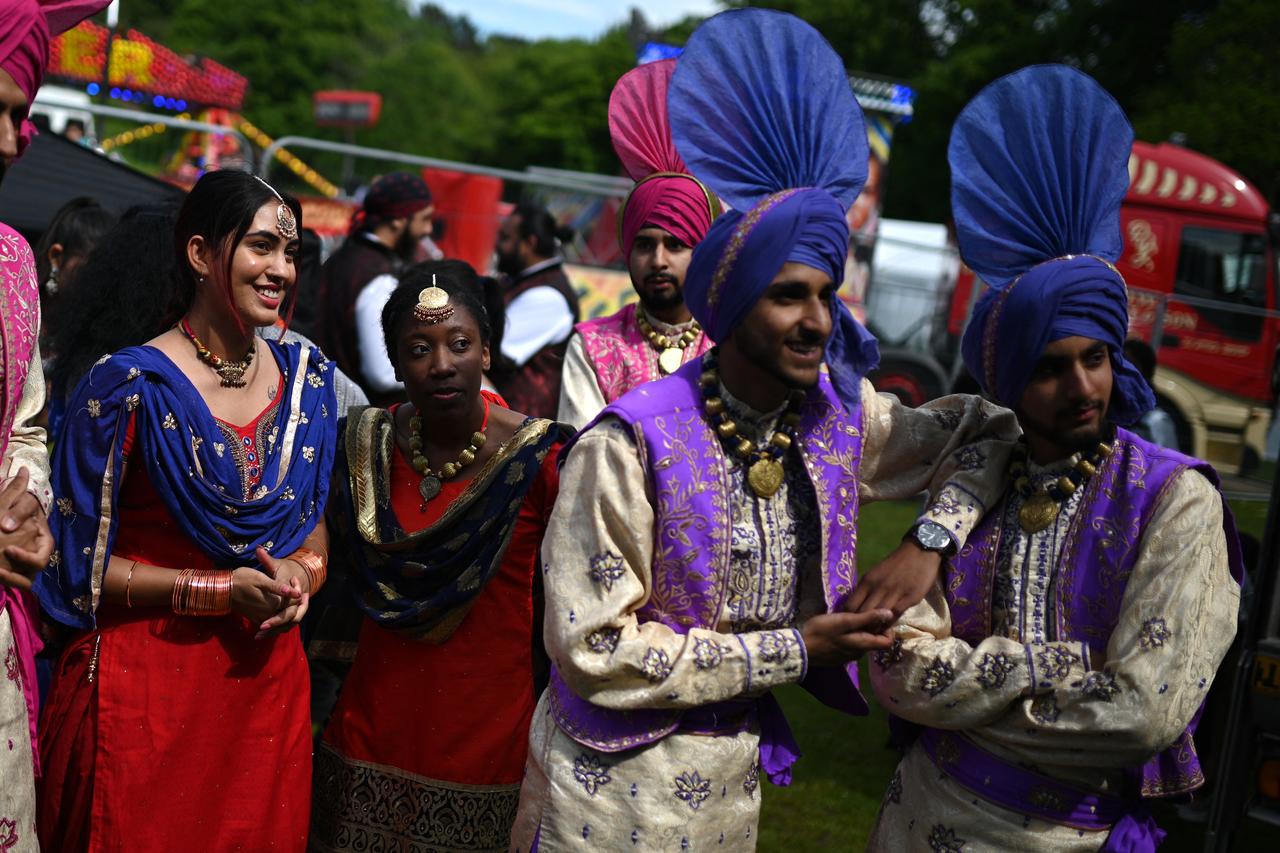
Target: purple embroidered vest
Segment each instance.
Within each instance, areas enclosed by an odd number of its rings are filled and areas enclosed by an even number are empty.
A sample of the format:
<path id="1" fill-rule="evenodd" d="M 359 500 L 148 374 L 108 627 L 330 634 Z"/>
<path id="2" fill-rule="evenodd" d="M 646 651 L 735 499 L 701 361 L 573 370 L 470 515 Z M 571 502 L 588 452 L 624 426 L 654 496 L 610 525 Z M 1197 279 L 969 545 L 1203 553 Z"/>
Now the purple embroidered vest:
<path id="1" fill-rule="evenodd" d="M 731 542 L 730 471 L 721 443 L 703 417 L 699 379 L 702 363 L 700 358 L 663 379 L 643 385 L 606 408 L 596 420 L 612 414 L 631 428 L 655 498 L 654 557 L 650 598 L 636 614 L 640 621 L 658 621 L 682 635 L 694 628 L 716 628 L 729 586 Z M 806 400 L 796 435 L 797 445 L 816 493 L 822 528 L 823 590 L 828 611 L 840 608 L 856 583 L 856 520 L 859 500 L 858 477 L 861 453 L 861 406 L 851 413 L 844 412 L 825 372 Z M 655 742 L 679 728 L 684 712 L 678 709 L 617 710 L 600 707 L 574 694 L 553 668 L 549 690 L 551 710 L 560 728 L 576 741 L 597 750 L 615 752 Z M 850 713 L 866 713 L 867 706 L 857 687 L 856 662 L 844 668 L 811 669 L 804 686 L 827 704 Z"/>
<path id="2" fill-rule="evenodd" d="M 1184 469 L 1192 468 L 1218 487 L 1217 474 L 1209 464 L 1145 441 L 1125 429 L 1119 429 L 1117 452 L 1100 466 L 1096 475 L 1089 481 L 1060 553 L 1051 590 L 1051 637 L 1056 640 L 1087 642 L 1092 654 L 1103 654 L 1117 622 L 1128 578 L 1138 557 L 1143 534 L 1166 489 Z M 947 568 L 946 597 L 951 610 L 953 635 L 975 645 L 991 635 L 993 581 L 1004 513 L 1003 505 L 986 516 Z M 1199 717 L 1198 713 L 1176 742 L 1130 774 L 1142 797 L 1168 796 L 1188 792 L 1204 783 L 1192 736 Z M 1233 519 L 1224 499 L 1223 508 L 1230 569 L 1239 583 L 1244 573 Z"/>
<path id="3" fill-rule="evenodd" d="M 633 388 L 661 377 L 658 361 L 658 353 L 641 332 L 635 317 L 639 307 L 633 302 L 612 315 L 578 323 L 576 330 L 581 338 L 584 352 L 596 376 L 599 388 L 607 403 L 616 401 Z M 707 334 L 700 334 L 697 341 L 684 349 L 682 364 L 699 358 L 713 346 Z"/>

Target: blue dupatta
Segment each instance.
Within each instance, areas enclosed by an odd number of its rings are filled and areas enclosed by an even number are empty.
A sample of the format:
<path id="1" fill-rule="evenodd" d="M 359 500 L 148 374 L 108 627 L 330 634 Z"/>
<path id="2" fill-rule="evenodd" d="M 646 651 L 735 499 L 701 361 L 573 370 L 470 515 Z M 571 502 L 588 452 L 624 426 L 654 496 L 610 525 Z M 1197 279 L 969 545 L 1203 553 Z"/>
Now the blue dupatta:
<path id="1" fill-rule="evenodd" d="M 52 485 L 56 500 L 50 523 L 58 548 L 34 587 L 42 607 L 51 618 L 75 628 L 93 629 L 104 576 L 117 533 L 119 489 L 126 461 L 124 446 L 130 418 L 136 418 L 132 449 L 179 528 L 219 567 L 260 566 L 253 552 L 260 545 L 276 556 L 299 548 L 324 513 L 336 443 L 337 411 L 331 365 L 317 349 L 267 342 L 283 375 L 281 400 L 274 427 L 259 450 L 262 480 L 255 493 L 245 500 L 240 471 L 216 421 L 192 383 L 161 351 L 149 346 L 131 347 L 101 359 L 80 382 L 68 407 L 63 433 L 54 453 Z"/>

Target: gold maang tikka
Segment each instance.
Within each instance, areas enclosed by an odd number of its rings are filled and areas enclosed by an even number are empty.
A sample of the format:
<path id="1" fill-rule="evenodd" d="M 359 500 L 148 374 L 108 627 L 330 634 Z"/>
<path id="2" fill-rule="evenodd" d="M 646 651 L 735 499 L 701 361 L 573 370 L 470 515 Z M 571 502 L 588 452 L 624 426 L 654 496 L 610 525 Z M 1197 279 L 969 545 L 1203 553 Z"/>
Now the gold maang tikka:
<path id="1" fill-rule="evenodd" d="M 444 290 L 436 285 L 436 275 L 432 274 L 432 286 L 420 291 L 418 301 L 413 310 L 414 318 L 421 322 L 433 325 L 443 322 L 453 316 L 454 308 L 449 302 L 449 294 Z"/>
<path id="2" fill-rule="evenodd" d="M 277 190 L 260 177 L 254 176 L 261 183 L 278 199 L 279 203 L 276 213 L 277 217 L 277 230 L 285 240 L 292 240 L 298 238 L 298 230 L 296 218 L 292 209 L 285 203 L 283 198 Z"/>

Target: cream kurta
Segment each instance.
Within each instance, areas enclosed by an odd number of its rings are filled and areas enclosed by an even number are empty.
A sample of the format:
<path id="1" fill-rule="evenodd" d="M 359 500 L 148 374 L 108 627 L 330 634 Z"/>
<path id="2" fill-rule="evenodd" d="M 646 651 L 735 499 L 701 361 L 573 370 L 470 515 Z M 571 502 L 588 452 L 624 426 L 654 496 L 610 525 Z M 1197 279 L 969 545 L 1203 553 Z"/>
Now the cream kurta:
<path id="1" fill-rule="evenodd" d="M 728 594 L 716 629 L 677 634 L 663 624 L 636 620 L 652 585 L 654 513 L 647 477 L 628 428 L 609 418 L 582 436 L 563 465 L 560 494 L 543 544 L 547 650 L 568 685 L 582 697 L 608 708 L 687 708 L 760 695 L 776 685 L 800 681 L 807 667 L 798 625 L 823 607 L 817 498 L 794 448 L 787 458 L 787 482 L 773 497 L 760 499 L 747 489 L 741 463 L 731 459 L 731 568 Z M 760 804 L 758 735 L 754 732 L 712 737 L 678 732 L 646 747 L 615 753 L 599 752 L 576 743 L 557 728 L 544 695 L 534 715 L 529 758 L 511 849 L 526 852 L 540 826 L 540 850 L 748 850 L 754 848 Z M 984 465 L 992 457 L 1002 471 L 1016 428 L 1012 414 L 971 397 L 945 398 L 913 411 L 864 384 L 862 499 L 906 499 L 929 487 L 942 494 L 926 514 L 964 538 L 1003 487 Z M 772 434 L 778 413 L 754 414 L 725 394 L 741 430 L 759 440 Z"/>
<path id="2" fill-rule="evenodd" d="M 581 430 L 604 409 L 607 403 L 601 390 L 595 371 L 587 357 L 581 336 L 575 332 L 570 339 L 564 362 L 557 420 Z M 645 317 L 657 333 L 676 340 L 694 325 L 694 319 L 685 324 L 673 325 L 657 320 L 645 311 Z M 652 358 L 656 364 L 657 354 L 655 349 Z M 637 311 L 644 311 L 638 305 Z"/>
<path id="3" fill-rule="evenodd" d="M 0 850 L 18 852 L 39 849 L 35 832 L 35 797 L 30 726 L 10 617 L 8 610 L 0 610 L 0 657 L 5 662 L 0 678 Z M 30 474 L 29 489 L 40 501 L 46 512 L 51 500 L 49 485 L 49 463 L 44 429 L 31 423 L 44 407 L 45 387 L 38 347 L 33 353 L 17 414 L 0 469 L 0 476 L 5 484 L 24 466 Z"/>
<path id="4" fill-rule="evenodd" d="M 1025 535 L 1016 522 L 1020 496 L 1010 494 L 993 590 L 993 636 L 974 647 L 950 635 L 950 614 L 940 585 L 904 615 L 897 628 L 901 644 L 874 657 L 871 670 L 876 696 L 892 713 L 935 728 L 959 730 L 989 752 L 1091 790 L 1118 794 L 1122 768 L 1140 765 L 1179 736 L 1205 698 L 1217 668 L 1234 635 L 1240 590 L 1229 574 L 1220 495 L 1201 474 L 1187 469 L 1171 483 L 1142 536 L 1139 557 L 1128 580 L 1116 629 L 1110 637 L 1104 661 L 1091 660 L 1085 645 L 1056 641 L 1049 596 L 1058 556 L 1084 490 L 1076 491 L 1054 524 L 1034 535 Z M 868 849 L 880 851 L 1095 851 L 1105 842 L 1106 832 L 1089 832 L 1031 819 L 980 799 L 941 773 L 918 744 L 910 749 L 891 781 Z M 1066 466 L 1031 467 L 1037 483 L 1058 477 Z"/>

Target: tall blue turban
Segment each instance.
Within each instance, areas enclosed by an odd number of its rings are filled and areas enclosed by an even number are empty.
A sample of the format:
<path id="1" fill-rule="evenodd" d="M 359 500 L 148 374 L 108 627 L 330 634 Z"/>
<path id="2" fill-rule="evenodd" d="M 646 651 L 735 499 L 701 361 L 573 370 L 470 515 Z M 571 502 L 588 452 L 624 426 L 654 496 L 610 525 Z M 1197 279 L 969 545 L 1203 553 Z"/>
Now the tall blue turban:
<path id="1" fill-rule="evenodd" d="M 686 305 L 715 341 L 724 341 L 744 319 L 786 262 L 799 262 L 828 274 L 837 287 L 842 280 L 849 242 L 846 212 L 866 182 L 868 145 L 863 118 L 839 56 L 816 30 L 795 16 L 754 8 L 722 12 L 700 25 L 677 63 L 668 96 L 670 120 L 677 149 L 692 173 L 734 208 L 720 216 L 694 250 L 684 287 Z M 857 403 L 861 377 L 878 363 L 878 347 L 873 337 L 832 292 L 833 329 L 824 356 L 838 396 L 850 407 Z"/>
<path id="2" fill-rule="evenodd" d="M 1127 426 L 1155 405 L 1154 395 L 1141 373 L 1124 358 L 1123 347 L 1129 325 L 1126 283 L 1113 264 L 1123 250 L 1119 211 L 1129 183 L 1127 166 L 1134 133 L 1121 107 L 1095 80 L 1081 72 L 1059 64 L 1025 68 L 990 84 L 963 109 L 952 131 L 948 153 L 952 174 L 952 206 L 960 252 L 966 263 L 991 287 L 977 302 L 961 343 L 965 364 L 987 393 L 1003 405 L 1016 407 L 1047 344 L 1066 337 L 1081 336 L 1108 343 L 1114 378 L 1108 419 Z"/>

